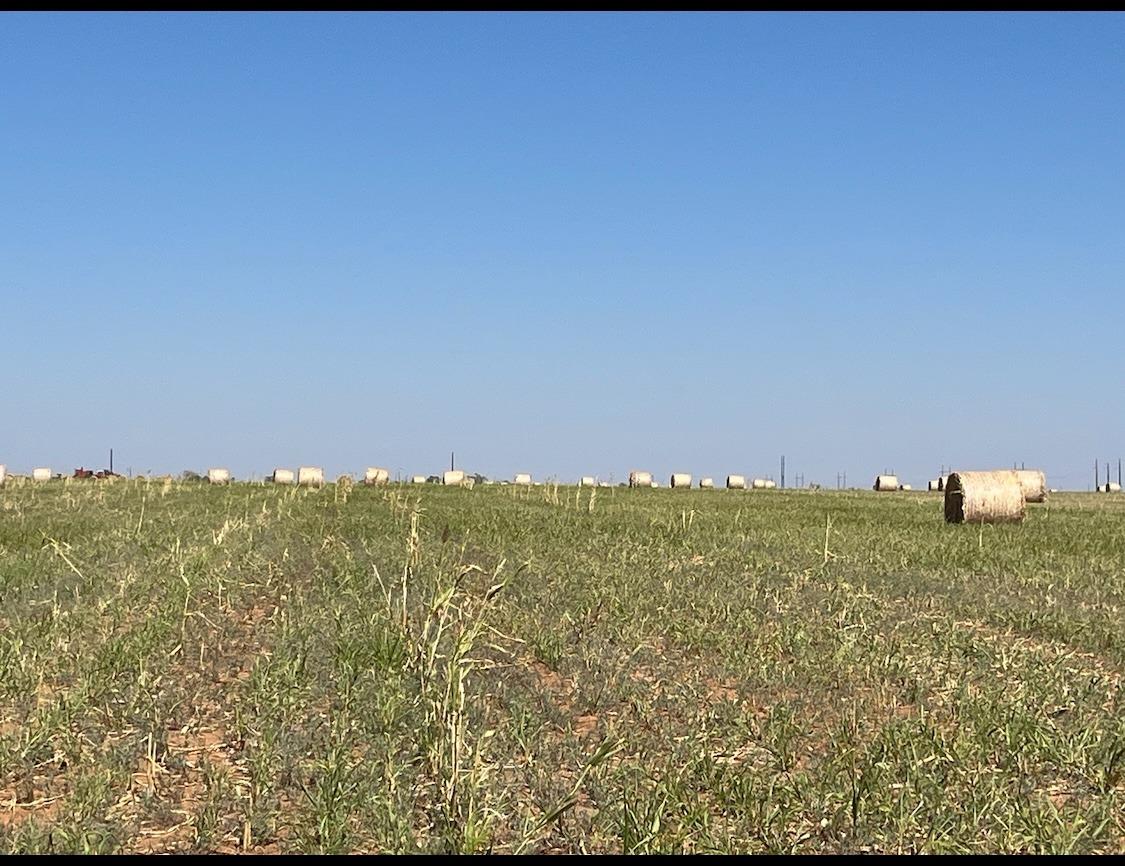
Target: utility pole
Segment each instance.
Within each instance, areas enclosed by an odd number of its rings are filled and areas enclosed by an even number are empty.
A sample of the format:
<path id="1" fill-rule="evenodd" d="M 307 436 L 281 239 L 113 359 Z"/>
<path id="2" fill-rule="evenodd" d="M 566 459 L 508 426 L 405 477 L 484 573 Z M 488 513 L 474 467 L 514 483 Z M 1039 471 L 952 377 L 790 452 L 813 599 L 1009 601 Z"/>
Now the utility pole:
<path id="1" fill-rule="evenodd" d="M 780 471 L 780 487 L 783 488 L 785 487 L 785 459 L 784 455 L 781 456 Z"/>
<path id="2" fill-rule="evenodd" d="M 1094 488 L 1096 492 L 1100 485 L 1099 464 L 1097 460 L 1095 460 L 1095 484 Z"/>
<path id="3" fill-rule="evenodd" d="M 454 453 L 452 450 L 451 453 L 450 469 L 452 472 L 455 468 L 454 459 Z"/>
<path id="4" fill-rule="evenodd" d="M 109 471 L 112 475 L 113 471 L 113 450 L 114 449 L 110 448 L 109 453 Z"/>

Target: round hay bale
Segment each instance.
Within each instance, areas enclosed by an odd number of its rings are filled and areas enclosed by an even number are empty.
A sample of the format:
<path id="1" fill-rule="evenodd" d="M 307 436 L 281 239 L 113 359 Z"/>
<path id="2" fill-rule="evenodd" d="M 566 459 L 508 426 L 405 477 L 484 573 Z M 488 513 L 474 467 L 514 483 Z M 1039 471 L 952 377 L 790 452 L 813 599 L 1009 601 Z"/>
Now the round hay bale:
<path id="1" fill-rule="evenodd" d="M 528 473 L 517 473 L 514 477 L 513 483 L 517 485 L 528 486 L 532 486 L 532 476 Z"/>
<path id="2" fill-rule="evenodd" d="M 709 477 L 705 477 L 700 479 L 699 484 L 700 489 L 714 489 L 714 482 L 713 478 Z"/>
<path id="3" fill-rule="evenodd" d="M 1121 485 L 1116 482 L 1107 482 L 1103 487 L 1104 492 L 1109 493 L 1119 493 L 1122 489 Z"/>
<path id="4" fill-rule="evenodd" d="M 927 490 L 931 492 L 940 491 L 942 488 L 940 479 L 935 479 L 927 482 Z"/>
<path id="5" fill-rule="evenodd" d="M 692 479 L 692 475 L 685 473 L 672 473 L 670 480 L 670 487 L 676 489 L 688 489 L 691 487 Z"/>
<path id="6" fill-rule="evenodd" d="M 1011 470 L 978 472 L 956 472 L 949 474 L 944 493 L 944 510 L 945 520 L 950 523 L 981 523 L 1018 522 L 1024 519 L 1026 508 L 1023 489 Z"/>
<path id="7" fill-rule="evenodd" d="M 660 486 L 659 482 L 655 480 L 654 480 L 650 482 L 650 487 L 653 488 L 659 488 Z"/>
<path id="8" fill-rule="evenodd" d="M 633 470 L 629 474 L 629 487 L 650 487 L 655 486 L 652 482 L 652 476 L 650 472 Z"/>
<path id="9" fill-rule="evenodd" d="M 1040 470 L 1011 470 L 1020 484 L 1026 502 L 1041 503 L 1046 500 L 1048 489 L 1045 477 L 1045 473 Z"/>
<path id="10" fill-rule="evenodd" d="M 424 484 L 428 482 L 428 477 L 423 475 L 414 475 L 411 479 L 411 484 Z"/>
<path id="11" fill-rule="evenodd" d="M 726 489 L 733 489 L 744 490 L 746 487 L 746 480 L 744 476 L 740 475 L 728 475 L 726 479 Z"/>
<path id="12" fill-rule="evenodd" d="M 323 468 L 319 467 L 299 467 L 297 475 L 297 482 L 299 486 L 314 487 L 320 487 L 324 485 L 324 475 Z"/>
<path id="13" fill-rule="evenodd" d="M 442 479 L 444 485 L 455 486 L 459 486 L 464 484 L 466 480 L 465 472 L 462 470 L 450 470 L 444 472 Z"/>
<path id="14" fill-rule="evenodd" d="M 229 470 L 225 468 L 209 468 L 207 474 L 207 479 L 210 484 L 229 484 L 231 479 Z"/>
<path id="15" fill-rule="evenodd" d="M 766 479 L 756 478 L 752 480 L 751 485 L 752 489 L 758 490 L 762 489 L 766 489 L 767 485 Z"/>
<path id="16" fill-rule="evenodd" d="M 765 489 L 775 489 L 777 485 L 776 486 L 776 482 L 771 479 L 767 479 L 764 485 Z"/>
<path id="17" fill-rule="evenodd" d="M 597 487 L 602 488 L 607 488 L 611 487 L 610 482 L 606 481 L 601 481 L 597 483 Z"/>
<path id="18" fill-rule="evenodd" d="M 899 490 L 908 492 L 913 490 L 912 485 L 908 484 L 901 484 Z"/>
<path id="19" fill-rule="evenodd" d="M 583 476 L 580 478 L 580 482 L 579 486 L 584 487 L 596 487 L 596 481 L 595 477 L 591 476 Z"/>
<path id="20" fill-rule="evenodd" d="M 42 482 L 49 481 L 52 477 L 52 472 L 50 468 L 46 467 L 40 467 L 38 468 L 34 468 L 32 474 L 32 480 L 36 482 Z"/>
<path id="21" fill-rule="evenodd" d="M 3 486 L 5 482 L 7 477 L 6 466 L 0 463 L 0 486 Z"/>
<path id="22" fill-rule="evenodd" d="M 899 490 L 899 481 L 896 475 L 878 475 L 872 488 L 876 491 L 895 491 Z"/>
<path id="23" fill-rule="evenodd" d="M 271 478 L 272 482 L 276 484 L 291 485 L 295 483 L 296 479 L 294 472 L 292 470 L 284 468 L 274 468 Z"/>
<path id="24" fill-rule="evenodd" d="M 389 469 L 378 467 L 368 467 L 365 472 L 364 481 L 364 485 L 380 485 L 389 483 Z"/>
<path id="25" fill-rule="evenodd" d="M 947 483 L 948 475 L 941 475 L 938 479 L 938 484 L 937 491 L 944 491 L 946 483 Z"/>

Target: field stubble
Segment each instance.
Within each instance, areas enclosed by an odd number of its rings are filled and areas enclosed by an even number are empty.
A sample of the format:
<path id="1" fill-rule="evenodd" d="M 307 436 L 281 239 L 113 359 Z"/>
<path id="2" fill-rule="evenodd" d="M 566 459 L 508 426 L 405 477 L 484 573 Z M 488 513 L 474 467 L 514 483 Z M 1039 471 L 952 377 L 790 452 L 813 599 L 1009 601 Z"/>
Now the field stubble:
<path id="1" fill-rule="evenodd" d="M 1017 526 L 946 526 L 937 495 L 852 492 L 692 491 L 554 488 L 287 488 L 122 481 L 8 486 L 0 497 L 0 851 L 732 851 L 1125 851 L 1125 507 L 1110 497 L 1057 495 Z"/>

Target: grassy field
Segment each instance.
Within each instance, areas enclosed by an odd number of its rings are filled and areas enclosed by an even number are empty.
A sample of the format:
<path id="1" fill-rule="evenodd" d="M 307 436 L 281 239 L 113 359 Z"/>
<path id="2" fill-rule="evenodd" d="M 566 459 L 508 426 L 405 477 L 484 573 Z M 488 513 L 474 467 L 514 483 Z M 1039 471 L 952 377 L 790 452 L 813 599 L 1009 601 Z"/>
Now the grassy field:
<path id="1" fill-rule="evenodd" d="M 936 495 L 777 491 L 750 492 L 551 488 L 326 487 L 318 492 L 239 483 L 230 487 L 135 481 L 11 484 L 0 490 L 0 851 L 492 851 L 509 852 L 1125 851 L 1125 497 L 1059 494 L 1017 526 L 947 526 Z"/>

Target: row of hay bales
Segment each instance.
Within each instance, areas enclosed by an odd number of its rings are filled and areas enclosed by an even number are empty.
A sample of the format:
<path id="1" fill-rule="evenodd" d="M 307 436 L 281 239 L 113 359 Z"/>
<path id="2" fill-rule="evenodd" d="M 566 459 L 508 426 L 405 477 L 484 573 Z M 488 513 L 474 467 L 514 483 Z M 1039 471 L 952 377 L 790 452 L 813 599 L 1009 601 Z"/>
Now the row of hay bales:
<path id="1" fill-rule="evenodd" d="M 946 477 L 943 484 L 945 521 L 952 523 L 994 523 L 1022 521 L 1026 514 L 1026 503 L 1045 503 L 1048 491 L 1045 474 L 1038 470 L 995 470 L 985 471 L 952 472 Z"/>
<path id="2" fill-rule="evenodd" d="M 634 470 L 629 473 L 629 487 L 638 488 L 653 488 L 661 486 L 654 480 L 651 473 L 646 471 Z M 669 480 L 669 486 L 673 489 L 691 489 L 693 481 L 693 475 L 686 473 L 673 473 Z M 746 490 L 748 485 L 745 475 L 727 475 L 725 485 L 727 489 L 740 490 Z M 752 489 L 771 489 L 776 488 L 776 483 L 771 479 L 754 478 L 749 485 Z M 698 483 L 699 489 L 715 489 L 715 483 L 713 477 L 702 477 Z"/>
<path id="3" fill-rule="evenodd" d="M 39 467 L 33 469 L 30 477 L 33 481 L 40 482 L 50 481 L 54 476 L 52 470 L 48 467 Z M 0 484 L 4 483 L 8 476 L 7 470 L 5 465 L 0 465 Z"/>
<path id="4" fill-rule="evenodd" d="M 37 482 L 43 482 L 51 480 L 54 476 L 50 467 L 39 467 L 32 470 L 31 479 Z M 6 481 L 8 474 L 6 465 L 0 464 L 0 486 Z"/>

